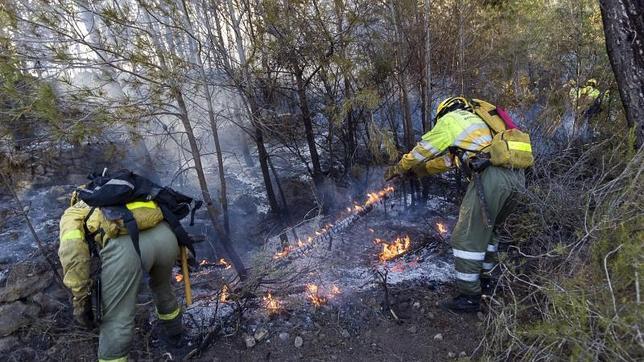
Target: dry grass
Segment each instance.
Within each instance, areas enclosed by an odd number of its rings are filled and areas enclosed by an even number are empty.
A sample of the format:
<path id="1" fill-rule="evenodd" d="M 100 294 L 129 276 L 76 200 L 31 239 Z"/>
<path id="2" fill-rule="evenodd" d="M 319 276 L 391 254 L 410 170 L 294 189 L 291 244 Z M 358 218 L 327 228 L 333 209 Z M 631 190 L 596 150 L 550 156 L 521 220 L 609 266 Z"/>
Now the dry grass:
<path id="1" fill-rule="evenodd" d="M 499 293 L 489 302 L 490 310 L 486 323 L 488 333 L 481 344 L 483 354 L 489 359 L 536 360 L 640 360 L 644 355 L 644 343 L 640 329 L 642 312 L 639 277 L 643 274 L 644 204 L 642 173 L 644 166 L 644 148 L 634 152 L 629 138 L 623 139 L 616 137 L 583 149 L 575 148 L 562 149 L 557 157 L 541 162 L 533 169 L 528 186 L 521 196 L 523 206 L 506 224 L 506 232 L 514 237 L 500 266 Z"/>

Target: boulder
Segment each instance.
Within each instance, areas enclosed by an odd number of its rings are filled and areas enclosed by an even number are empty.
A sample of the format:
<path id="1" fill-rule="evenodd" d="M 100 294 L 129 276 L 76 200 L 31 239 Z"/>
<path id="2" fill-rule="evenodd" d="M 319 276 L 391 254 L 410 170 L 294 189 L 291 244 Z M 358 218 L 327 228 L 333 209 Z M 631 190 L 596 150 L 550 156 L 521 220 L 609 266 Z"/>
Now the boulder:
<path id="1" fill-rule="evenodd" d="M 8 304 L 0 305 L 0 338 L 9 335 L 17 330 L 21 327 L 28 324 L 33 318 L 37 317 L 40 311 L 40 307 L 36 305 L 29 305 L 19 301 Z"/>
<path id="2" fill-rule="evenodd" d="M 46 288 L 51 284 L 52 280 L 51 274 L 30 274 L 25 275 L 21 278 L 11 277 L 14 273 L 12 272 L 7 280 L 6 286 L 0 290 L 0 302 L 6 303 L 11 302 L 28 297 L 41 291 Z"/>

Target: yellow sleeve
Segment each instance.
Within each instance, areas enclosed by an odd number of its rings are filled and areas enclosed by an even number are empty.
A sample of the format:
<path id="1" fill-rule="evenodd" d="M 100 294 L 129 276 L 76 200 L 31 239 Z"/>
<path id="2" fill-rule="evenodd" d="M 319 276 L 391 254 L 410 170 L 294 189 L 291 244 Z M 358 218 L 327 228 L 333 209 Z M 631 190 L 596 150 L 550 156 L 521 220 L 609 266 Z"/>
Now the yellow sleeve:
<path id="1" fill-rule="evenodd" d="M 451 169 L 453 165 L 452 156 L 448 154 L 435 158 L 424 163 L 419 164 L 412 169 L 415 175 L 420 178 L 445 172 Z"/>
<path id="2" fill-rule="evenodd" d="M 454 144 L 457 131 L 454 128 L 454 122 L 452 122 L 450 113 L 440 118 L 434 128 L 421 137 L 421 141 L 408 153 L 403 156 L 398 165 L 401 170 L 405 172 L 411 169 L 416 169 L 418 165 L 421 165 L 426 162 L 442 155 L 448 147 Z"/>
<path id="3" fill-rule="evenodd" d="M 91 285 L 90 274 L 90 254 L 88 246 L 84 238 L 84 233 L 83 222 L 90 209 L 81 204 L 77 204 L 68 208 L 64 213 L 60 221 L 60 244 L 58 253 L 63 269 L 63 281 L 66 287 L 70 289 L 75 299 L 79 300 L 85 297 L 89 294 Z"/>

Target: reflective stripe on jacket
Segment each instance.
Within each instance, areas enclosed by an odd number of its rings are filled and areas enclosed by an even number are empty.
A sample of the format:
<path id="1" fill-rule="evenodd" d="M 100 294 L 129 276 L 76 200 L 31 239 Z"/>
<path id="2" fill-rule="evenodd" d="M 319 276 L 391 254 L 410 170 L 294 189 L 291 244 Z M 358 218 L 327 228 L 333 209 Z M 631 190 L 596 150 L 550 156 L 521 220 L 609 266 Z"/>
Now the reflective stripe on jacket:
<path id="1" fill-rule="evenodd" d="M 457 110 L 446 114 L 438 120 L 435 126 L 421 138 L 420 142 L 408 153 L 403 156 L 399 163 L 400 169 L 405 172 L 413 169 L 416 174 L 434 174 L 446 171 L 454 166 L 451 155 L 447 153 L 448 148 L 453 146 L 468 151 L 477 152 L 490 145 L 492 138 L 491 130 L 482 119 L 473 113 L 463 110 Z"/>

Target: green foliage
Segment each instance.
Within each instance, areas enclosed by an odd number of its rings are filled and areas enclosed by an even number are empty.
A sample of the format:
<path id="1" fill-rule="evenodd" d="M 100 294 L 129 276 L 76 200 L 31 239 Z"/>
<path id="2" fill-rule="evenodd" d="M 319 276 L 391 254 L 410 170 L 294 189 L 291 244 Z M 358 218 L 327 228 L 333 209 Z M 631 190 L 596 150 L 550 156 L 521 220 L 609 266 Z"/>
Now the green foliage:
<path id="1" fill-rule="evenodd" d="M 51 85 L 46 83 L 44 84 L 40 84 L 37 91 L 36 96 L 32 105 L 32 109 L 35 117 L 45 120 L 47 122 L 54 122 L 60 119 L 61 115 L 56 100 L 56 96 Z"/>
<path id="2" fill-rule="evenodd" d="M 399 153 L 394 142 L 393 136 L 391 132 L 380 128 L 373 122 L 371 122 L 368 129 L 369 139 L 368 148 L 375 163 L 381 163 L 384 161 L 390 164 L 394 163 L 399 158 Z"/>
<path id="3" fill-rule="evenodd" d="M 641 178 L 644 149 L 632 154 L 632 144 L 628 144 L 628 136 L 617 136 L 581 153 L 575 149 L 562 151 L 560 156 L 536 166 L 531 184 L 522 197 L 526 207 L 507 222 L 521 255 L 511 253 L 502 261 L 506 268 L 504 289 L 512 292 L 496 298 L 500 303 L 492 307 L 495 317 L 488 321 L 485 355 L 516 360 L 552 359 L 589 360 L 637 360 L 644 356 L 638 329 L 643 315 L 639 287 L 644 270 L 644 217 L 641 209 L 644 204 L 644 191 Z M 603 171 L 597 171 L 596 165 L 603 165 Z"/>

